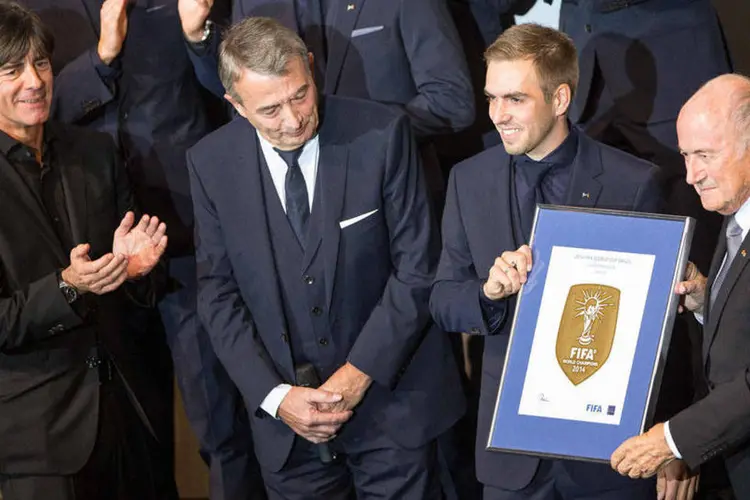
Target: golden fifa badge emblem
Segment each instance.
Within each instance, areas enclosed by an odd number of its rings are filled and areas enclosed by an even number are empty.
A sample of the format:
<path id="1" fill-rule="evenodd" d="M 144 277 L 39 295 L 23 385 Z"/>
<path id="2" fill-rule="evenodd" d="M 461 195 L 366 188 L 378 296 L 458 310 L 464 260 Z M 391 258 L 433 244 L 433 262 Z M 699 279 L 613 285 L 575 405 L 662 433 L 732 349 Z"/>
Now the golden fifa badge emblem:
<path id="1" fill-rule="evenodd" d="M 619 309 L 620 290 L 610 286 L 595 284 L 580 284 L 571 286 L 565 305 L 559 328 L 556 347 L 557 362 L 569 380 L 576 386 L 593 375 L 602 367 L 609 357 L 614 339 Z"/>

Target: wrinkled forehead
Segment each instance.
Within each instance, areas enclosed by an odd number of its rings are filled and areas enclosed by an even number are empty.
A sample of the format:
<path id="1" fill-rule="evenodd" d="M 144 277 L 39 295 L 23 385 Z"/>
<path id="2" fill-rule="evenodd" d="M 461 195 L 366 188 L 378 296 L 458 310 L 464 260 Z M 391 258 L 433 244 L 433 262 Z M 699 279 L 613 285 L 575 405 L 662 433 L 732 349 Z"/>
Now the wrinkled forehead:
<path id="1" fill-rule="evenodd" d="M 679 146 L 683 151 L 690 152 L 699 150 L 718 149 L 734 136 L 734 131 L 729 114 L 725 109 L 707 103 L 703 108 L 698 101 L 685 107 L 679 114 L 676 126 Z"/>

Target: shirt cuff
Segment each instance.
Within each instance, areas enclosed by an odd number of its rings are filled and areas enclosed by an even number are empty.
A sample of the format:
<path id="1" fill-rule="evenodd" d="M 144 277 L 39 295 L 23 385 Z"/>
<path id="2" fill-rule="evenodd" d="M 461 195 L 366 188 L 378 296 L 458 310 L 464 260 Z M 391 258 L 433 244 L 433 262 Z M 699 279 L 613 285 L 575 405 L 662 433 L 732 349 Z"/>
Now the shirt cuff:
<path id="1" fill-rule="evenodd" d="M 704 324 L 704 316 L 703 314 L 698 312 L 693 312 L 694 316 L 698 323 L 702 325 Z"/>
<path id="2" fill-rule="evenodd" d="M 119 64 L 119 59 L 114 61 L 109 65 L 104 63 L 99 56 L 96 50 L 91 50 L 90 52 L 92 65 L 101 79 L 108 85 L 119 77 L 120 73 Z"/>
<path id="3" fill-rule="evenodd" d="M 671 434 L 669 425 L 669 421 L 664 423 L 664 431 L 665 439 L 671 451 L 677 459 L 682 459 L 682 456 L 679 451 L 673 439 Z"/>
<path id="4" fill-rule="evenodd" d="M 263 410 L 274 418 L 277 419 L 278 408 L 285 397 L 292 387 L 290 384 L 280 384 L 272 389 L 261 403 L 260 406 Z"/>

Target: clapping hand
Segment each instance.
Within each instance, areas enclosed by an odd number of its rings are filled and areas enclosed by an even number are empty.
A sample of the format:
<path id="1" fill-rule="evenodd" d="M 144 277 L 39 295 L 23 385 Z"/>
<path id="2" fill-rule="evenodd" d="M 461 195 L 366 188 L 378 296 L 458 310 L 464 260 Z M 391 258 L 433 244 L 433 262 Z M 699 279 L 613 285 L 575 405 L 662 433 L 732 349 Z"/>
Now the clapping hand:
<path id="1" fill-rule="evenodd" d="M 157 263 L 163 254 L 167 246 L 166 225 L 157 218 L 145 214 L 134 227 L 135 215 L 129 211 L 123 218 L 119 226 L 114 233 L 112 253 L 116 255 L 123 255 L 127 260 L 127 279 L 133 279 L 138 278 L 149 273 Z"/>

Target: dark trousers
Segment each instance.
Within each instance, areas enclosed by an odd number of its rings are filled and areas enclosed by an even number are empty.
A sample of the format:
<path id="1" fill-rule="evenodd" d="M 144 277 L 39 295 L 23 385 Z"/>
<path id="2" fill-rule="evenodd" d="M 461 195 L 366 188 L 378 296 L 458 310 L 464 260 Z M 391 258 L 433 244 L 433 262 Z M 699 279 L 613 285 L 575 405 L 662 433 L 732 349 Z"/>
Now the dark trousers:
<path id="1" fill-rule="evenodd" d="M 624 487 L 621 483 L 616 486 L 608 486 L 600 481 L 584 481 L 571 476 L 561 460 L 542 460 L 538 470 L 531 483 L 526 487 L 518 491 L 506 490 L 490 486 L 485 486 L 483 500 L 647 500 L 656 498 L 656 487 L 654 479 L 629 481 Z"/>
<path id="2" fill-rule="evenodd" d="M 277 472 L 262 470 L 263 476 L 270 500 L 360 500 L 381 499 L 438 500 L 442 498 L 435 441 L 416 449 L 405 449 L 396 444 L 376 426 L 372 426 L 359 435 L 347 436 L 343 433 L 330 446 L 336 457 L 332 463 L 324 464 L 320 462 L 317 447 L 302 438 L 296 437 L 291 454 L 283 468 Z"/>
<path id="3" fill-rule="evenodd" d="M 177 494 L 170 461 L 144 423 L 130 400 L 122 381 L 118 375 L 114 375 L 113 379 L 102 383 L 100 387 L 100 409 L 97 439 L 91 455 L 82 469 L 74 475 L 66 476 L 0 476 L 0 490 L 5 500 L 177 500 Z"/>

